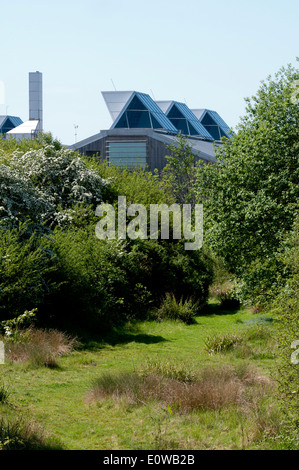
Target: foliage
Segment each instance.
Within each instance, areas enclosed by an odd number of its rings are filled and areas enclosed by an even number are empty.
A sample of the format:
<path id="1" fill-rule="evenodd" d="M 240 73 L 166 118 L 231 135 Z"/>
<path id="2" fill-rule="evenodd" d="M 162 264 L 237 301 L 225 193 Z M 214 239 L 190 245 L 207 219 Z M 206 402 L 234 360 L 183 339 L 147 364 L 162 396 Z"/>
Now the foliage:
<path id="1" fill-rule="evenodd" d="M 298 353 L 292 346 L 295 341 L 299 342 L 299 216 L 297 216 L 293 230 L 286 240 L 282 257 L 283 261 L 289 269 L 290 273 L 287 282 L 274 303 L 278 317 L 279 327 L 276 340 L 279 346 L 279 371 L 278 380 L 280 384 L 280 390 L 282 394 L 282 406 L 285 412 L 287 424 L 290 428 L 289 432 L 299 444 L 299 422 L 298 418 L 299 408 L 299 365 L 296 360 Z M 292 362 L 292 355 L 296 357 Z"/>
<path id="2" fill-rule="evenodd" d="M 11 339 L 17 339 L 19 335 L 20 329 L 22 329 L 26 326 L 30 326 L 33 322 L 36 317 L 37 309 L 34 309 L 30 311 L 27 310 L 22 314 L 12 319 L 3 321 L 0 324 L 0 329 L 1 327 L 4 331 L 5 336 L 10 338 Z"/>
<path id="3" fill-rule="evenodd" d="M 42 148 L 48 145 L 52 145 L 57 151 L 63 148 L 62 144 L 56 139 L 54 139 L 51 133 L 39 133 L 37 137 L 33 139 L 25 139 L 19 140 L 11 138 L 6 138 L 0 133 L 0 154 L 1 160 L 5 160 L 9 161 L 10 157 L 15 151 L 18 151 L 22 154 L 32 150 L 37 150 Z"/>
<path id="4" fill-rule="evenodd" d="M 36 307 L 44 301 L 45 296 L 50 289 L 54 289 L 54 285 L 50 279 L 50 273 L 53 271 L 54 255 L 48 245 L 49 240 L 42 236 L 37 232 L 28 235 L 27 228 L 28 224 L 19 224 L 19 227 L 10 229 L 0 228 L 0 318 L 8 320 L 24 313 L 25 310 L 29 310 Z"/>
<path id="5" fill-rule="evenodd" d="M 128 241 L 123 245 L 130 254 L 129 260 L 133 265 L 131 270 L 133 283 L 135 275 L 143 285 L 146 285 L 152 294 L 155 305 L 159 306 L 163 298 L 167 292 L 171 292 L 178 298 L 186 299 L 192 297 L 198 304 L 198 311 L 206 304 L 209 292 L 209 286 L 213 277 L 210 258 L 204 250 L 185 251 L 183 247 L 185 241 L 181 240 L 172 241 L 166 240 L 140 240 Z"/>
<path id="6" fill-rule="evenodd" d="M 192 298 L 188 298 L 185 300 L 182 298 L 178 301 L 175 296 L 175 295 L 167 292 L 160 306 L 156 311 L 155 315 L 159 321 L 166 319 L 178 320 L 182 321 L 187 324 L 190 324 L 194 322 L 194 318 L 199 312 L 199 308 L 198 304 Z"/>
<path id="7" fill-rule="evenodd" d="M 161 299 L 169 289 L 180 296 L 192 294 L 202 307 L 208 297 L 208 288 L 211 276 L 208 260 L 201 253 L 185 252 L 179 244 L 170 242 L 161 244 L 156 240 L 98 240 L 94 234 L 94 225 L 82 228 L 54 229 L 52 248 L 57 258 L 55 275 L 53 279 L 61 287 L 48 300 L 47 308 L 53 316 L 54 310 L 51 306 L 55 305 L 55 317 L 82 319 L 85 323 L 89 321 L 99 321 L 102 329 L 113 324 L 119 324 L 129 319 L 143 318 L 152 306 L 160 303 Z"/>
<path id="8" fill-rule="evenodd" d="M 195 195 L 196 155 L 192 152 L 192 148 L 188 142 L 187 138 L 180 135 L 176 139 L 176 143 L 172 145 L 168 145 L 166 149 L 170 151 L 170 154 L 165 156 L 167 163 L 162 172 L 162 177 L 165 185 L 170 188 L 170 190 L 176 202 L 180 204 L 192 204 L 193 207 L 195 203 Z"/>
<path id="9" fill-rule="evenodd" d="M 0 420 L 0 450 L 61 450 L 60 444 L 52 442 L 46 435 L 43 429 L 35 424 L 21 417 L 10 419 L 5 419 L 1 417 Z"/>
<path id="10" fill-rule="evenodd" d="M 26 217 L 39 222 L 45 221 L 49 224 L 62 221 L 61 212 L 71 208 L 76 205 L 81 204 L 95 207 L 102 199 L 102 190 L 105 184 L 95 171 L 89 169 L 77 153 L 65 148 L 58 148 L 54 145 L 45 145 L 40 148 L 31 150 L 24 153 L 17 149 L 7 158 L 0 158 L 0 217 L 13 223 L 19 220 L 24 221 Z"/>
<path id="11" fill-rule="evenodd" d="M 251 100 L 247 99 L 246 115 L 242 119 L 237 132 L 230 140 L 225 141 L 217 153 L 218 163 L 197 168 L 197 201 L 204 203 L 205 223 L 205 235 L 216 254 L 224 259 L 229 271 L 238 276 L 240 297 L 255 303 L 266 303 L 277 291 L 281 283 L 284 269 L 277 255 L 285 234 L 290 231 L 294 220 L 295 210 L 299 195 L 299 141 L 298 137 L 299 105 L 292 103 L 293 83 L 298 77 L 298 70 L 290 67 L 280 69 L 273 80 L 270 76 L 267 81 L 262 83 L 260 88 Z"/>
<path id="12" fill-rule="evenodd" d="M 207 337 L 206 341 L 205 342 L 205 348 L 209 354 L 222 353 L 230 350 L 233 348 L 242 341 L 242 339 L 239 335 L 232 333 L 224 335 L 214 335 Z"/>
<path id="13" fill-rule="evenodd" d="M 26 176 L 4 164 L 0 164 L 0 208 L 1 226 L 18 226 L 19 222 L 26 222 L 29 218 L 33 224 L 33 229 L 37 229 L 42 230 L 42 224 L 45 213 L 53 212 L 54 208 L 47 199 L 46 195 L 33 186 Z"/>
<path id="14" fill-rule="evenodd" d="M 106 185 L 103 189 L 103 199 L 108 202 L 113 204 L 117 202 L 117 195 L 126 196 L 128 205 L 135 203 L 142 204 L 147 208 L 152 204 L 161 204 L 163 203 L 171 205 L 175 200 L 169 189 L 156 171 L 153 173 L 145 169 L 137 168 L 135 169 L 123 168 L 108 164 L 108 162 L 100 160 L 98 157 L 91 158 L 82 157 L 87 166 L 98 174 L 104 181 Z"/>

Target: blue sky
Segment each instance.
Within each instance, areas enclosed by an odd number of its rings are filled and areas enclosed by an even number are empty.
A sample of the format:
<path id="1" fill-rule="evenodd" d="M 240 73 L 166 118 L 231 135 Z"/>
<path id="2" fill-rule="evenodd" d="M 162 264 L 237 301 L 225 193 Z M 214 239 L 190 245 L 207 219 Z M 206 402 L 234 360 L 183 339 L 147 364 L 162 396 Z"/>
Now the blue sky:
<path id="1" fill-rule="evenodd" d="M 9 114 L 19 116 L 24 120 L 28 120 L 28 72 L 39 71 L 43 73 L 44 127 L 65 144 L 74 144 L 75 124 L 77 127 L 77 142 L 111 126 L 111 119 L 100 91 L 119 90 L 134 90 L 150 94 L 156 100 L 174 100 L 186 102 L 190 108 L 209 108 L 217 111 L 230 126 L 234 128 L 245 111 L 244 98 L 254 94 L 262 81 L 289 63 L 295 65 L 299 50 L 299 3 L 294 0 L 215 0 L 211 1 L 193 0 L 138 0 L 42 0 L 15 0 L 11 2 L 0 0 L 0 21 L 1 39 L 0 80 L 5 86 L 5 97 L 0 93 L 0 114 Z"/>

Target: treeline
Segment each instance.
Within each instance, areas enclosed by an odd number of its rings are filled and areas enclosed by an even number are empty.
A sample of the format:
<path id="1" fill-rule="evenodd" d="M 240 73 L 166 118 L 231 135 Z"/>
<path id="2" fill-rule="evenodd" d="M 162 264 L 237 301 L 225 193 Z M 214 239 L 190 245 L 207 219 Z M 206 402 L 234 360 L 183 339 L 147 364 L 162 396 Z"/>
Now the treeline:
<path id="1" fill-rule="evenodd" d="M 211 261 L 205 251 L 184 251 L 184 240 L 130 240 L 99 240 L 94 233 L 98 219 L 95 215 L 95 208 L 102 202 L 113 204 L 117 210 L 118 195 L 126 196 L 128 204 L 136 203 L 143 204 L 148 208 L 150 204 L 172 204 L 175 200 L 168 179 L 144 170 L 130 170 L 111 167 L 98 159 L 88 160 L 77 153 L 63 147 L 49 135 L 44 135 L 31 143 L 25 142 L 16 147 L 16 142 L 2 139 L 0 143 L 0 214 L 1 218 L 0 231 L 0 320 L 11 319 L 37 307 L 38 311 L 37 319 L 41 324 L 67 322 L 96 328 L 99 333 L 114 325 L 118 325 L 130 319 L 140 319 L 150 315 L 161 303 L 167 294 L 172 293 L 178 300 L 193 301 L 197 308 L 192 312 L 199 313 L 207 301 L 212 275 Z"/>

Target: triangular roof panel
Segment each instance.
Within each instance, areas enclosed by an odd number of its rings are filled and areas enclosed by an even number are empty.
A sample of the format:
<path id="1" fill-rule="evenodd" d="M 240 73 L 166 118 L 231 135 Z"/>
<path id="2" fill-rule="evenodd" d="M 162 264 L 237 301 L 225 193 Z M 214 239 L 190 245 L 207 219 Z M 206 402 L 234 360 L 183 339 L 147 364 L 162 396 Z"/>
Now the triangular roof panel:
<path id="1" fill-rule="evenodd" d="M 114 122 L 117 118 L 123 109 L 130 97 L 134 92 L 132 91 L 113 91 L 107 92 L 103 91 L 105 92 L 101 92 L 113 121 Z"/>
<path id="2" fill-rule="evenodd" d="M 4 133 L 3 134 L 8 132 L 14 128 L 22 124 L 23 121 L 18 117 L 14 116 L 6 115 L 4 116 L 0 116 L 0 133 Z"/>
<path id="3" fill-rule="evenodd" d="M 185 103 L 171 101 L 168 107 L 165 112 L 170 121 L 176 126 L 177 130 L 179 130 L 184 134 L 188 135 L 199 136 L 209 140 L 214 140 L 213 138 L 207 130 L 199 121 L 192 111 L 188 107 Z M 166 102 L 164 102 L 164 107 L 166 107 Z"/>
<path id="4" fill-rule="evenodd" d="M 207 109 L 195 109 L 197 110 L 192 110 L 194 114 L 199 120 L 199 121 L 207 130 L 214 138 L 215 140 L 219 140 L 223 137 L 231 138 L 233 134 L 229 127 L 216 111 L 214 111 Z"/>
<path id="5" fill-rule="evenodd" d="M 172 133 L 177 133 L 177 129 L 175 127 L 165 115 L 161 109 L 149 95 L 134 91 L 129 97 L 127 101 L 112 124 L 111 129 L 118 128 L 148 128 L 165 130 Z"/>

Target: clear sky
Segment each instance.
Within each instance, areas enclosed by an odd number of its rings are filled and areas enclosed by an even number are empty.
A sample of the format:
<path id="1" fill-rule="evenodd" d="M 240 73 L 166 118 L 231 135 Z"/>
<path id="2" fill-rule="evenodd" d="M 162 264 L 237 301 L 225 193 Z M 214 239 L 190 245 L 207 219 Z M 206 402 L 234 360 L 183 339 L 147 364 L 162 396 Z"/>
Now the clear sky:
<path id="1" fill-rule="evenodd" d="M 9 114 L 21 117 L 25 121 L 29 118 L 28 77 L 29 72 L 39 71 L 43 73 L 43 104 L 44 130 L 50 132 L 65 144 L 74 144 L 76 124 L 78 141 L 95 134 L 101 130 L 110 128 L 112 122 L 100 91 L 119 90 L 134 90 L 147 93 L 157 100 L 173 100 L 185 102 L 191 108 L 209 108 L 217 111 L 233 129 L 245 111 L 244 98 L 254 94 L 262 81 L 289 63 L 296 64 L 296 58 L 299 54 L 299 2 L 295 0 L 145 0 L 15 0 L 11 2 L 0 0 L 0 28 L 1 34 L 0 79 L 5 87 L 5 97 L 0 85 L 0 114 Z"/>

